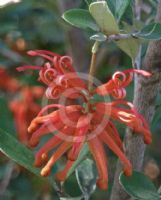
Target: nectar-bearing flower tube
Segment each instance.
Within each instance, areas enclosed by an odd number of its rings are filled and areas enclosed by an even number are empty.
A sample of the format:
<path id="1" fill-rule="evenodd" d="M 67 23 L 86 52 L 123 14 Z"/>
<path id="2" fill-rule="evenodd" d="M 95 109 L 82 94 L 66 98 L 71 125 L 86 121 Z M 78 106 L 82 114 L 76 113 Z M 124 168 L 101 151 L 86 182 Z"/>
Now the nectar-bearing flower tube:
<path id="1" fill-rule="evenodd" d="M 135 70 L 131 69 L 120 72 L 116 72 L 108 82 L 95 88 L 89 89 L 85 82 L 82 80 L 74 70 L 71 59 L 67 56 L 63 57 L 57 54 L 51 52 L 40 50 L 30 51 L 29 55 L 36 56 L 40 56 L 49 61 L 42 66 L 26 66 L 18 68 L 19 71 L 30 69 L 39 70 L 39 80 L 40 80 L 47 85 L 47 92 L 46 98 L 51 98 L 54 96 L 55 88 L 59 86 L 60 87 L 61 95 L 68 99 L 75 98 L 70 105 L 66 105 L 59 103 L 48 105 L 42 109 L 32 121 L 28 128 L 29 140 L 30 146 L 34 147 L 38 145 L 42 137 L 49 134 L 52 136 L 37 152 L 35 156 L 35 166 L 42 167 L 41 172 L 41 176 L 48 176 L 53 166 L 62 156 L 66 154 L 66 164 L 63 170 L 58 172 L 55 176 L 59 181 L 65 181 L 69 171 L 79 156 L 81 150 L 86 142 L 95 161 L 98 171 L 98 175 L 97 186 L 104 190 L 108 188 L 108 182 L 107 157 L 105 151 L 105 146 L 108 146 L 111 151 L 120 159 L 123 165 L 123 170 L 126 176 L 130 176 L 132 173 L 132 166 L 124 151 L 122 141 L 119 133 L 113 121 L 117 121 L 134 130 L 134 134 L 141 134 L 146 144 L 151 143 L 151 133 L 148 125 L 146 121 L 137 111 L 133 104 L 125 100 L 126 94 L 126 87 L 132 82 L 133 74 L 136 74 L 144 76 L 148 78 L 151 74 L 142 70 Z M 93 103 L 91 100 L 96 93 L 102 96 L 107 95 L 116 99 L 109 102 L 97 102 Z M 76 101 L 79 97 L 83 97 L 80 104 Z M 74 95 L 68 92 L 71 88 Z M 57 95 L 59 101 L 61 96 Z M 49 152 L 53 152 L 51 156 Z"/>

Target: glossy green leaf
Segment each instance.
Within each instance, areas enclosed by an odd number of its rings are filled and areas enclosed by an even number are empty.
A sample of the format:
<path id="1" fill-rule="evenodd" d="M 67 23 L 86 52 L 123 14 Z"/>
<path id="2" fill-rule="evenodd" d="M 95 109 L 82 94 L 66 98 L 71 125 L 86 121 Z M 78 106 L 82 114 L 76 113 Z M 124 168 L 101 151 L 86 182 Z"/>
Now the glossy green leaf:
<path id="1" fill-rule="evenodd" d="M 108 0 L 107 3 L 108 5 L 109 3 L 109 6 L 113 8 L 112 11 L 113 9 L 113 13 L 115 17 L 116 17 L 119 22 L 126 11 L 131 2 L 131 0 Z"/>
<path id="2" fill-rule="evenodd" d="M 8 157 L 16 162 L 30 171 L 37 175 L 39 175 L 39 170 L 37 168 L 33 167 L 34 157 L 33 153 L 22 144 L 17 141 L 12 135 L 6 132 L 4 132 L 1 128 L 0 131 L 0 151 L 1 151 Z"/>
<path id="3" fill-rule="evenodd" d="M 134 34 L 134 36 L 145 39 L 150 40 L 157 40 L 161 39 L 161 24 L 159 23 L 154 23 L 149 25 L 148 25 L 144 27 L 143 28 L 142 30 Z"/>
<path id="4" fill-rule="evenodd" d="M 97 174 L 94 163 L 91 159 L 87 159 L 85 160 L 77 167 L 76 172 L 76 177 L 80 188 L 82 192 L 86 198 L 87 199 L 89 199 L 90 195 L 94 192 L 96 188 L 96 184 Z"/>
<path id="5" fill-rule="evenodd" d="M 157 192 L 157 190 L 154 185 L 149 179 L 148 177 L 141 173 L 136 171 L 133 171 L 133 175 L 130 177 L 125 176 L 124 173 L 121 173 L 120 176 L 119 181 L 120 179 L 120 183 L 128 194 L 132 197 L 139 200 L 161 200 L 161 198 Z"/>
<path id="6" fill-rule="evenodd" d="M 90 39 L 93 40 L 100 42 L 106 41 L 107 40 L 107 36 L 101 33 L 97 33 L 97 34 L 91 36 Z"/>
<path id="7" fill-rule="evenodd" d="M 115 0 L 116 4 L 116 8 L 115 6 L 116 11 L 114 12 L 116 12 L 116 16 L 119 22 L 121 19 L 128 7 L 131 2 L 131 0 Z"/>
<path id="8" fill-rule="evenodd" d="M 78 157 L 78 158 L 74 163 L 72 167 L 69 171 L 67 175 L 68 178 L 75 170 L 79 165 L 86 157 L 89 152 L 88 146 L 89 145 L 85 144 L 82 149 Z"/>
<path id="9" fill-rule="evenodd" d="M 62 18 L 65 20 L 65 21 L 74 26 L 79 28 L 86 29 L 91 29 L 95 31 L 99 31 L 99 27 L 97 25 L 95 21 L 89 12 L 89 11 L 82 9 L 72 9 L 67 11 L 63 14 Z"/>
<path id="10" fill-rule="evenodd" d="M 40 169 L 36 168 L 33 166 L 34 160 L 34 155 L 32 151 L 27 148 L 22 144 L 17 141 L 12 135 L 6 132 L 1 129 L 0 130 L 0 151 L 2 152 L 8 157 L 13 160 L 18 164 L 22 166 L 31 172 L 38 176 L 40 176 Z M 52 177 L 47 178 L 49 179 L 50 183 L 54 185 L 55 183 Z M 55 166 L 55 170 L 56 172 L 56 168 Z"/>
<path id="11" fill-rule="evenodd" d="M 119 28 L 117 23 L 113 15 L 108 6 L 106 1 L 102 1 L 98 2 L 95 2 L 91 4 L 90 3 L 89 10 L 90 12 L 93 17 L 96 21 L 96 22 L 100 28 L 101 32 L 102 32 L 107 35 L 115 34 L 119 33 Z"/>

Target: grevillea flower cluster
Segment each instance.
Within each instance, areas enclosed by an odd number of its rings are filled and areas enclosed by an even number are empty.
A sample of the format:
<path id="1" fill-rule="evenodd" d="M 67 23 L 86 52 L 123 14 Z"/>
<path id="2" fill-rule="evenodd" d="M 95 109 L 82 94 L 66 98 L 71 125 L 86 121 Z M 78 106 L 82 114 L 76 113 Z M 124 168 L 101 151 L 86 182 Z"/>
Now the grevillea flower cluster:
<path id="1" fill-rule="evenodd" d="M 29 136 L 26 131 L 33 118 L 36 117 L 37 113 L 39 112 L 41 108 L 36 101 L 38 99 L 42 96 L 44 92 L 44 88 L 40 86 L 25 86 L 23 85 L 17 80 L 10 75 L 8 73 L 4 68 L 0 68 L 0 73 L 1 77 L 0 82 L 0 89 L 5 90 L 3 91 L 12 93 L 12 95 L 14 99 L 9 102 L 8 104 L 9 110 L 13 113 L 15 125 L 17 136 L 19 140 L 20 141 L 25 144 L 28 144 L 29 140 Z"/>
<path id="2" fill-rule="evenodd" d="M 42 87 L 36 86 L 32 86 L 34 87 L 23 87 L 19 92 L 19 98 L 14 100 L 9 103 L 9 107 L 14 116 L 15 125 L 17 133 L 18 138 L 22 143 L 27 144 L 28 144 L 29 138 L 29 136 L 26 131 L 33 118 L 35 117 L 40 110 L 41 108 L 39 107 L 41 106 L 36 103 L 36 99 L 40 98 L 43 94 L 44 93 L 44 89 Z"/>
<path id="3" fill-rule="evenodd" d="M 125 100 L 126 94 L 126 88 L 132 81 L 134 73 L 148 78 L 151 74 L 145 71 L 129 69 L 122 72 L 116 72 L 108 82 L 95 88 L 89 90 L 85 82 L 78 76 L 73 67 L 71 58 L 67 56 L 61 56 L 47 51 L 37 50 L 35 51 L 30 51 L 28 55 L 35 56 L 40 56 L 46 59 L 48 61 L 42 66 L 23 66 L 18 68 L 19 71 L 23 71 L 29 69 L 39 70 L 39 80 L 47 85 L 46 94 L 46 98 L 51 99 L 57 99 L 58 103 L 45 106 L 32 121 L 28 129 L 30 146 L 34 147 L 38 145 L 42 137 L 49 134 L 52 136 L 38 151 L 35 156 L 35 166 L 42 167 L 41 172 L 41 176 L 48 176 L 50 173 L 53 166 L 63 155 L 67 153 L 67 161 L 64 169 L 56 174 L 56 178 L 60 181 L 65 181 L 69 171 L 79 156 L 80 152 L 86 142 L 88 144 L 90 151 L 96 163 L 98 174 L 97 186 L 104 190 L 108 188 L 108 180 L 107 159 L 104 147 L 104 144 L 108 146 L 118 157 L 122 162 L 125 175 L 130 176 L 132 173 L 132 166 L 124 152 L 122 142 L 118 131 L 114 124 L 114 120 L 122 123 L 133 130 L 135 134 L 141 134 L 143 137 L 146 144 L 151 143 L 151 133 L 148 125 L 144 118 L 139 114 L 133 104 Z M 91 101 L 96 94 L 102 96 L 108 96 L 115 100 L 97 102 Z M 66 105 L 62 104 L 60 100 L 63 97 L 68 100 L 72 99 L 71 103 Z M 55 149 L 54 153 L 50 156 L 50 152 Z"/>

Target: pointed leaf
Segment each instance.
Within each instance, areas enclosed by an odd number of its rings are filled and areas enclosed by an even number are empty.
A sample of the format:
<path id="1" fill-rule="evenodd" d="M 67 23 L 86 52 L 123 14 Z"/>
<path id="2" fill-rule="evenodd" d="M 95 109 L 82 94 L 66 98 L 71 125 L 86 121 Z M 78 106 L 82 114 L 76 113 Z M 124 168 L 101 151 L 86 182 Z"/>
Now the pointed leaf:
<path id="1" fill-rule="evenodd" d="M 113 13 L 115 17 L 116 17 L 119 22 L 126 11 L 131 2 L 131 0 L 107 0 L 107 4 L 111 7 L 109 8 L 112 8 Z"/>
<path id="2" fill-rule="evenodd" d="M 148 25 L 144 27 L 143 28 L 142 30 L 134 34 L 133 35 L 137 37 L 149 40 L 157 40 L 161 39 L 161 24 L 159 23 L 154 23 L 149 25 Z"/>
<path id="3" fill-rule="evenodd" d="M 34 160 L 34 155 L 32 151 L 27 148 L 22 144 L 17 141 L 12 135 L 6 132 L 1 129 L 0 130 L 0 151 L 2 152 L 8 157 L 31 172 L 38 176 L 40 176 L 40 169 L 36 168 L 33 166 Z M 55 183 L 52 177 L 50 177 L 47 179 L 51 182 L 50 183 L 54 185 Z M 55 166 L 55 170 L 56 172 L 56 168 Z"/>
<path id="4" fill-rule="evenodd" d="M 91 4 L 90 3 L 89 10 L 90 12 L 93 17 L 103 33 L 108 35 L 115 34 L 119 33 L 119 28 L 117 23 L 113 15 L 108 6 L 106 1 L 102 1 L 98 2 L 95 2 Z"/>
<path id="5" fill-rule="evenodd" d="M 116 11 L 114 12 L 116 12 L 116 16 L 119 22 L 127 9 L 131 1 L 132 0 L 115 0 L 116 4 L 116 8 L 115 6 Z"/>
<path id="6" fill-rule="evenodd" d="M 76 172 L 76 177 L 80 188 L 85 197 L 88 197 L 89 198 L 91 194 L 95 191 L 96 187 L 96 181 L 97 175 L 94 163 L 92 160 L 88 159 L 87 159 L 84 161 L 77 167 Z"/>
<path id="7" fill-rule="evenodd" d="M 99 27 L 97 25 L 95 21 L 89 12 L 89 11 L 82 9 L 72 9 L 67 11 L 63 14 L 62 18 L 65 20 L 65 21 L 74 26 L 80 28 L 84 29 L 88 29 L 88 28 L 93 30 L 95 31 L 99 31 Z"/>
<path id="8" fill-rule="evenodd" d="M 133 171 L 133 175 L 130 177 L 125 176 L 122 172 L 120 175 L 120 179 L 119 177 L 120 183 L 128 194 L 134 198 L 140 200 L 161 200 L 161 198 L 157 192 L 157 191 L 154 185 L 149 179 L 148 177 L 141 173 L 136 171 Z"/>

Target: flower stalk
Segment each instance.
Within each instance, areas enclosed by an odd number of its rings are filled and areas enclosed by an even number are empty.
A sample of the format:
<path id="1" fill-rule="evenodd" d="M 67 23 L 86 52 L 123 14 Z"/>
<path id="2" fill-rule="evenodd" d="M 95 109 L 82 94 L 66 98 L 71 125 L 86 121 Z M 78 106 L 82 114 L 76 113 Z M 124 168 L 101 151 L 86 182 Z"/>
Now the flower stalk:
<path id="1" fill-rule="evenodd" d="M 97 54 L 99 47 L 99 42 L 97 41 L 96 40 L 92 48 L 92 54 L 90 68 L 89 72 L 88 87 L 89 91 L 93 90 L 92 89 L 94 76 L 96 68 L 96 62 Z"/>

